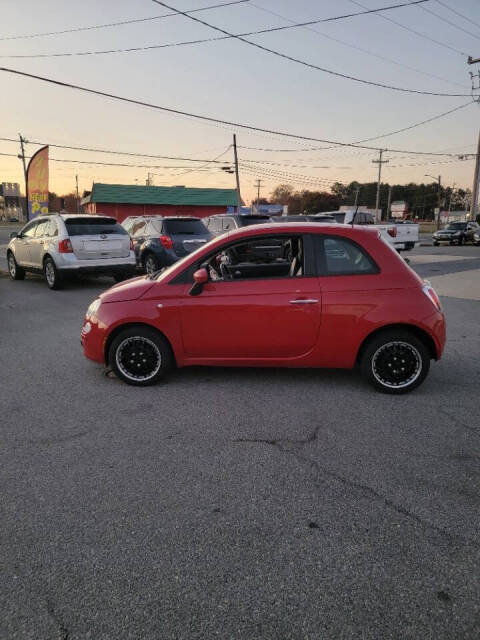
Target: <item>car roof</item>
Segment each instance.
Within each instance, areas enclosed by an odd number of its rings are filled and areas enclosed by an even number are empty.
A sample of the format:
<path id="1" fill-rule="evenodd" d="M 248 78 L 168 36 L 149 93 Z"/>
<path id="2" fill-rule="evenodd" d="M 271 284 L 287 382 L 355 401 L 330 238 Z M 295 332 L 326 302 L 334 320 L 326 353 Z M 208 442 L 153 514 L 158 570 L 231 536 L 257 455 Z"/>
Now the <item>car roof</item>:
<path id="1" fill-rule="evenodd" d="M 226 213 L 222 213 L 220 214 L 212 214 L 209 218 L 215 218 L 228 217 L 252 219 L 270 219 L 271 216 L 264 214 L 248 214 Z"/>
<path id="2" fill-rule="evenodd" d="M 268 235 L 278 232 L 279 235 L 284 235 L 290 233 L 296 233 L 300 234 L 310 233 L 319 234 L 324 233 L 350 237 L 358 236 L 371 237 L 371 233 L 379 235 L 379 231 L 375 226 L 363 225 L 340 224 L 328 222 L 323 223 L 321 222 L 300 221 L 281 223 L 271 222 L 262 224 L 245 226 L 232 230 L 218 238 L 222 239 L 239 237 L 238 238 L 256 235 Z"/>

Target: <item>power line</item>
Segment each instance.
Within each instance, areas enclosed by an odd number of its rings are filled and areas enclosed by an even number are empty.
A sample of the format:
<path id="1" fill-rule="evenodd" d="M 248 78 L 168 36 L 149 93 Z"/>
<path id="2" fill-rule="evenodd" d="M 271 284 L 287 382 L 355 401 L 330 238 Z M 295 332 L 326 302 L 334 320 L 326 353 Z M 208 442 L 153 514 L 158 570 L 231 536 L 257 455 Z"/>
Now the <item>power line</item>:
<path id="1" fill-rule="evenodd" d="M 454 9 L 449 6 L 444 2 L 441 0 L 435 0 L 436 2 L 451 12 L 462 18 L 468 22 L 475 25 L 475 26 L 480 27 L 480 24 L 474 21 L 470 18 L 461 13 L 455 9 Z"/>
<path id="2" fill-rule="evenodd" d="M 397 21 L 380 13 L 377 13 L 378 17 L 382 18 L 402 28 L 403 29 L 412 33 L 419 37 L 420 37 L 434 43 L 444 48 L 448 49 L 465 57 L 469 57 L 466 53 L 441 41 L 439 41 L 413 29 L 410 27 L 408 27 Z M 350 2 L 362 8 L 366 8 L 366 6 L 356 0 L 350 0 Z"/>
<path id="3" fill-rule="evenodd" d="M 378 151 L 379 148 L 371 146 L 335 141 L 297 134 L 288 133 L 256 126 L 243 124 L 217 118 L 192 113 L 181 110 L 154 104 L 93 89 L 17 70 L 4 67 L 0 67 L 0 71 L 37 80 L 65 88 L 81 91 L 131 104 L 133 104 L 169 113 L 194 118 L 205 122 L 214 123 L 218 123 L 232 127 L 281 136 L 291 139 L 295 139 L 312 142 L 317 142 L 324 143 L 341 147 L 350 147 Z M 403 149 L 384 149 L 392 153 L 408 153 L 413 155 L 454 156 L 457 154 L 449 154 L 433 152 L 410 151 Z"/>
<path id="4" fill-rule="evenodd" d="M 463 109 L 468 106 L 476 102 L 472 100 L 464 104 L 442 113 L 425 120 L 388 133 L 360 140 L 354 142 L 353 144 L 355 145 L 387 137 L 413 129 L 417 127 L 439 119 L 459 110 Z M 270 149 L 250 147 L 242 147 L 254 150 L 277 152 L 279 151 L 286 152 L 293 152 L 304 151 L 304 149 Z M 336 148 L 331 146 L 329 147 L 317 147 L 307 150 L 326 150 Z"/>
<path id="5" fill-rule="evenodd" d="M 124 163 L 114 163 L 90 160 L 65 159 L 49 158 L 49 161 L 63 163 L 70 163 L 90 165 L 125 167 L 141 168 L 170 169 L 185 169 L 185 166 L 163 165 L 155 165 L 151 164 L 147 165 Z M 17 158 L 19 154 L 9 153 L 0 153 L 0 155 L 5 156 L 13 157 Z"/>
<path id="6" fill-rule="evenodd" d="M 465 86 L 461 84 L 429 72 L 424 71 L 377 53 L 376 53 L 364 48 L 320 31 L 309 26 L 302 27 L 303 28 L 319 36 L 374 57 L 387 62 L 407 69 L 428 77 L 431 77 L 453 85 L 465 88 Z M 278 13 L 260 6 L 253 2 L 250 2 L 248 6 L 277 17 L 290 23 L 295 24 L 295 22 L 289 18 Z"/>
<path id="7" fill-rule="evenodd" d="M 161 159 L 193 162 L 206 163 L 214 163 L 217 161 L 213 160 L 191 158 L 170 156 L 156 155 L 140 153 L 129 152 L 110 150 L 88 147 L 83 147 L 68 145 L 53 144 L 48 142 L 41 142 L 32 140 L 28 140 L 27 143 L 43 146 L 47 145 L 53 148 L 84 151 L 99 153 L 149 158 L 156 159 Z M 18 143 L 18 139 L 0 137 L 0 141 L 5 141 Z"/>
<path id="8" fill-rule="evenodd" d="M 400 92 L 441 97 L 468 97 L 470 94 L 456 94 L 424 91 L 399 87 L 394 86 L 363 79 L 353 76 L 331 70 L 277 51 L 247 39 L 242 36 L 233 34 L 212 24 L 179 10 L 178 13 L 196 22 L 261 50 L 290 61 L 318 71 L 371 86 L 375 86 Z M 422 3 L 427 0 L 415 0 L 415 2 L 410 2 L 396 5 L 389 8 L 397 8 L 403 6 L 409 6 Z M 174 8 L 159 0 L 152 1 L 168 9 L 173 10 Z"/>
<path id="9" fill-rule="evenodd" d="M 170 43 L 113 49 L 72 52 L 25 54 L 1 54 L 0 58 L 17 59 L 68 57 L 115 54 L 118 53 L 128 53 L 168 48 L 194 45 L 220 41 L 247 36 L 257 35 L 288 30 L 293 28 L 306 27 L 310 25 L 327 22 L 336 21 L 392 8 L 393 7 L 383 7 L 383 9 L 368 10 L 360 12 L 345 14 L 328 18 L 314 20 L 276 27 L 272 27 L 233 35 L 225 35 L 217 37 L 199 39 Z M 182 15 L 188 14 L 192 12 L 181 12 Z M 425 2 L 429 0 L 417 0 L 417 2 Z M 402 5 L 394 5 L 395 8 Z"/>
<path id="10" fill-rule="evenodd" d="M 90 26 L 73 28 L 64 30 L 40 33 L 15 36 L 0 37 L 0 41 L 14 40 L 19 39 L 25 39 L 70 33 L 113 27 L 117 26 L 150 21 L 156 20 L 178 15 L 176 11 L 171 13 L 143 18 L 122 21 Z M 187 11 L 186 13 L 192 13 L 248 2 L 250 0 L 233 0 L 228 2 L 209 6 Z"/>
<path id="11" fill-rule="evenodd" d="M 423 7 L 418 7 L 423 10 L 429 14 L 435 16 L 436 18 L 457 29 L 477 39 L 480 39 L 480 36 L 469 31 L 460 26 L 444 17 L 438 14 L 430 9 Z"/>

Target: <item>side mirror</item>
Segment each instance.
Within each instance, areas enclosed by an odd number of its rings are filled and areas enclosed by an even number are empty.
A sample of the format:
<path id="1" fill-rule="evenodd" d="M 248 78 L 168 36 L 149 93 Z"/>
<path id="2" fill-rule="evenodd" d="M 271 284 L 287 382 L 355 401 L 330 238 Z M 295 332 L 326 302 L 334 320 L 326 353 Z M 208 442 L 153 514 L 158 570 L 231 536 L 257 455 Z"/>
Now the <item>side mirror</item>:
<path id="1" fill-rule="evenodd" d="M 200 294 L 203 290 L 203 286 L 209 281 L 208 272 L 206 268 L 203 267 L 194 272 L 193 276 L 194 280 L 194 283 L 192 287 L 189 292 L 190 295 L 195 296 Z"/>
<path id="2" fill-rule="evenodd" d="M 193 277 L 196 284 L 200 284 L 202 285 L 207 283 L 208 281 L 208 273 L 206 268 L 203 267 L 194 272 Z"/>
<path id="3" fill-rule="evenodd" d="M 10 236 L 10 239 L 16 238 L 19 234 L 16 232 L 11 232 L 9 238 Z"/>

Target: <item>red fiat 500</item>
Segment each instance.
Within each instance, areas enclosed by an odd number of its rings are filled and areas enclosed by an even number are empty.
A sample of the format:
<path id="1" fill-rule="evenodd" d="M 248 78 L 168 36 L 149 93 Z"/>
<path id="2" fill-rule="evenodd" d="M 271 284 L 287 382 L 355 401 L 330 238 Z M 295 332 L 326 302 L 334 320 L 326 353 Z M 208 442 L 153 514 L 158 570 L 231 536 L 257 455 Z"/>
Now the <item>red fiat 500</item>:
<path id="1" fill-rule="evenodd" d="M 116 285 L 94 301 L 87 311 L 81 335 L 85 356 L 110 366 L 118 377 L 131 385 L 150 385 L 164 376 L 172 366 L 182 367 L 192 365 L 353 368 L 357 363 L 368 381 L 379 390 L 390 393 L 404 393 L 420 385 L 427 375 L 431 360 L 441 358 L 445 340 L 445 319 L 437 295 L 373 229 L 331 224 L 289 223 L 260 225 L 239 229 L 212 241 L 163 271 Z"/>

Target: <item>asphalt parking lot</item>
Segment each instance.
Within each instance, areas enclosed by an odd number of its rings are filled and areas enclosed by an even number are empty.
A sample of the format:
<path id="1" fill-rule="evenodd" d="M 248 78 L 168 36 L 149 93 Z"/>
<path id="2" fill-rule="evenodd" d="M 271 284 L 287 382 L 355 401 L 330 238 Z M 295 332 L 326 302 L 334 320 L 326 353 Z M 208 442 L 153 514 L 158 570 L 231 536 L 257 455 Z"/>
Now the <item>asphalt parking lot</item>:
<path id="1" fill-rule="evenodd" d="M 479 572 L 480 420 L 479 416 L 480 350 L 480 247 L 415 248 L 411 264 L 439 290 L 447 316 L 448 342 L 443 360 L 433 365 L 426 383 L 408 396 L 393 397 L 375 393 L 355 372 L 199 368 L 177 371 L 165 384 L 143 389 L 126 386 L 83 357 L 78 338 L 86 306 L 113 281 L 105 279 L 71 284 L 63 291 L 50 291 L 38 276 L 17 283 L 0 276 L 0 366 L 2 514 L 0 524 L 4 571 L 0 586 L 0 637 L 7 639 L 120 639 L 129 638 L 408 639 L 478 638 L 480 621 Z"/>

